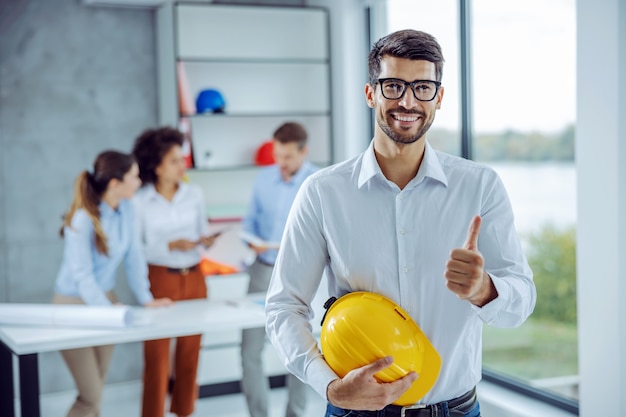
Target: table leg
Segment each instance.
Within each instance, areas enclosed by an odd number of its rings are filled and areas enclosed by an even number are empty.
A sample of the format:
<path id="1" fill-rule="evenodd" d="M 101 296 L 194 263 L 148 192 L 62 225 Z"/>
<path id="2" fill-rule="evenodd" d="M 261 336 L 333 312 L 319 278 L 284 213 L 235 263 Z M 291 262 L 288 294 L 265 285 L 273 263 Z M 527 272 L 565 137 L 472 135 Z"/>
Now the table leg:
<path id="1" fill-rule="evenodd" d="M 4 343 L 0 342 L 0 415 L 10 417 L 15 417 L 15 411 L 14 404 L 15 398 L 14 392 L 13 369 L 13 353 Z"/>
<path id="2" fill-rule="evenodd" d="M 38 355 L 35 353 L 19 356 L 20 391 L 21 415 L 24 416 L 40 417 L 40 406 L 38 362 Z"/>

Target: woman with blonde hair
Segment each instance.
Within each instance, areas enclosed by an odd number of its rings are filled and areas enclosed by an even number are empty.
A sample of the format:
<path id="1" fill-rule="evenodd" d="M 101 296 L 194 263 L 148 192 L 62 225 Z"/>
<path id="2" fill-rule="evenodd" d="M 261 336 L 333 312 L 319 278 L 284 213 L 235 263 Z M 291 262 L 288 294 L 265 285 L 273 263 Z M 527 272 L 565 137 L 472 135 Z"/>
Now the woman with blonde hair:
<path id="1" fill-rule="evenodd" d="M 124 261 L 128 283 L 138 302 L 144 306 L 160 306 L 172 304 L 169 298 L 155 299 L 150 292 L 146 262 L 135 230 L 133 206 L 130 200 L 141 184 L 138 166 L 131 155 L 115 151 L 104 151 L 98 155 L 91 170 L 86 170 L 79 174 L 76 180 L 74 197 L 60 232 L 65 241 L 63 260 L 56 280 L 53 304 L 64 304 L 111 305 L 119 303 L 114 291 L 118 266 Z M 77 385 L 78 395 L 67 416 L 72 417 L 93 417 L 98 416 L 106 376 L 113 350 L 113 345 L 108 345 L 60 351 Z"/>

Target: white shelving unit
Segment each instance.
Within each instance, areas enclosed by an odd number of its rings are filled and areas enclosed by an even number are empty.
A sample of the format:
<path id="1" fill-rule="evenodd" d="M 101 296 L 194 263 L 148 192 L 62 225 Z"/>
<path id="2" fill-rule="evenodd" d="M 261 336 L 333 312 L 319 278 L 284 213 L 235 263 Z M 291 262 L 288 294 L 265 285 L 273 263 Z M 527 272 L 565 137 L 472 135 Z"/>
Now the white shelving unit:
<path id="1" fill-rule="evenodd" d="M 329 20 L 327 10 L 322 8 L 200 4 L 196 2 L 166 2 L 157 9 L 157 26 L 159 101 L 159 125 L 179 126 L 182 118 L 189 119 L 195 168 L 189 171 L 189 179 L 203 188 L 211 220 L 235 219 L 242 215 L 250 197 L 252 182 L 258 170 L 254 165 L 254 156 L 258 147 L 269 138 L 278 126 L 287 121 L 302 122 L 309 134 L 309 159 L 322 166 L 333 162 L 330 80 Z M 204 337 L 198 376 L 200 386 L 238 381 L 241 377 L 240 350 L 240 331 Z M 248 276 L 244 273 L 231 276 L 208 277 L 210 298 L 243 296 L 247 288 Z M 217 89 L 226 101 L 225 113 L 188 114 L 188 108 L 195 109 L 195 99 L 203 89 Z M 265 364 L 267 375 L 281 375 L 286 372 L 270 345 L 265 350 Z M 231 253 L 239 250 L 235 238 L 227 243 L 232 249 L 225 258 L 239 259 L 244 253 Z M 179 98 L 181 84 L 187 99 L 182 107 Z"/>
<path id="2" fill-rule="evenodd" d="M 160 8 L 158 14 L 159 26 L 172 36 L 163 35 L 159 40 L 160 94 L 160 123 L 176 126 L 183 114 L 179 101 L 177 71 L 184 71 L 184 94 L 195 108 L 195 98 L 203 89 L 217 89 L 226 101 L 225 113 L 221 114 L 190 114 L 192 144 L 196 170 L 236 169 L 253 166 L 255 151 L 273 132 L 283 122 L 291 120 L 301 122 L 309 132 L 310 160 L 324 166 L 332 162 L 330 92 L 330 61 L 327 11 L 319 8 L 280 7 L 176 3 Z"/>

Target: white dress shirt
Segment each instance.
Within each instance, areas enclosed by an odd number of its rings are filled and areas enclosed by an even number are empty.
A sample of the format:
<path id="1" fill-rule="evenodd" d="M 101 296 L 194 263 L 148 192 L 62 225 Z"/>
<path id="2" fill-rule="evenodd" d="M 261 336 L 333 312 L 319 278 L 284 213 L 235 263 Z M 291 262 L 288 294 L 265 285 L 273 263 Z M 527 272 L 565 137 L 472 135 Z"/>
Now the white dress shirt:
<path id="1" fill-rule="evenodd" d="M 135 195 L 133 199 L 136 208 L 138 233 L 143 244 L 146 259 L 149 264 L 164 266 L 172 268 L 186 268 L 198 264 L 201 258 L 200 250 L 181 251 L 177 250 L 170 251 L 168 246 L 169 242 L 180 239 L 185 239 L 196 242 L 200 237 L 209 235 L 209 227 L 202 190 L 195 185 L 182 182 L 170 202 L 157 192 L 153 184 L 148 184 L 142 187 Z"/>
<path id="2" fill-rule="evenodd" d="M 413 318 L 436 348 L 442 359 L 442 367 L 436 384 L 420 402 L 430 404 L 458 397 L 476 385 L 481 378 L 482 358 L 482 323 L 500 327 L 514 327 L 522 324 L 534 308 L 536 296 L 532 275 L 514 227 L 513 213 L 503 183 L 492 169 L 461 158 L 435 151 L 427 144 L 419 171 L 403 190 L 385 178 L 375 158 L 372 142 L 364 153 L 352 159 L 321 170 L 309 177 L 300 189 L 288 218 L 266 301 L 267 327 L 268 335 L 289 370 L 310 385 L 325 399 L 328 384 L 337 377 L 324 360 L 310 331 L 311 303 L 324 273 L 328 277 L 329 295 L 338 297 L 353 291 L 370 291 L 387 296 L 403 307 Z M 485 260 L 485 270 L 491 276 L 499 296 L 481 309 L 460 299 L 445 286 L 444 271 L 452 249 L 463 246 L 471 219 L 477 214 L 483 217 L 477 246 Z"/>

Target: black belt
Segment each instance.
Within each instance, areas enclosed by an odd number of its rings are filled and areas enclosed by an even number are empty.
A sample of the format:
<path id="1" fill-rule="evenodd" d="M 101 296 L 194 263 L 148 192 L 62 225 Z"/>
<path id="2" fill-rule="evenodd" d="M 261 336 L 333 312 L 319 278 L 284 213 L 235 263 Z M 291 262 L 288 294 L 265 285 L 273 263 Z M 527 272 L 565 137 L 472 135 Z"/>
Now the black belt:
<path id="1" fill-rule="evenodd" d="M 444 410 L 448 408 L 451 417 L 456 416 L 463 416 L 474 408 L 477 401 L 476 393 L 474 388 L 461 396 L 449 401 L 445 401 L 432 405 L 416 404 L 403 407 L 395 405 L 389 405 L 384 408 L 385 412 L 385 416 L 392 417 L 441 417 L 445 415 Z"/>
<path id="2" fill-rule="evenodd" d="M 191 271 L 195 271 L 198 267 L 198 265 L 193 265 L 193 266 L 186 268 L 167 268 L 167 272 L 176 274 L 185 275 L 189 274 Z"/>

